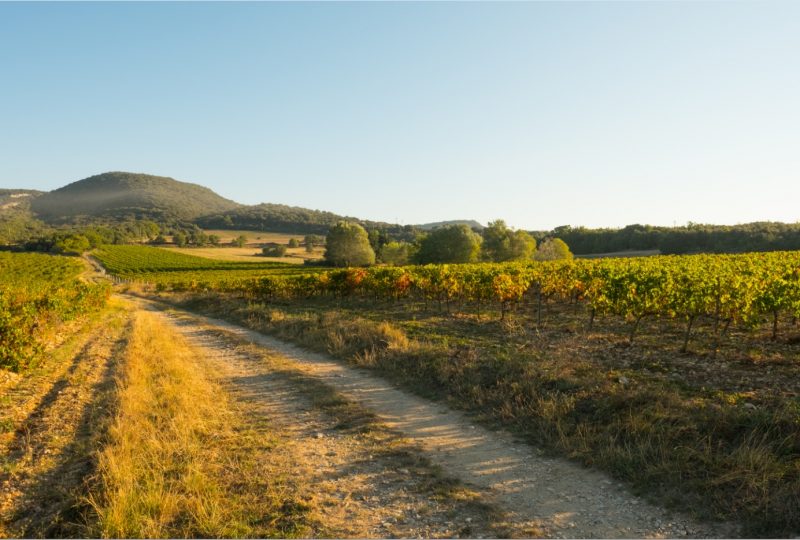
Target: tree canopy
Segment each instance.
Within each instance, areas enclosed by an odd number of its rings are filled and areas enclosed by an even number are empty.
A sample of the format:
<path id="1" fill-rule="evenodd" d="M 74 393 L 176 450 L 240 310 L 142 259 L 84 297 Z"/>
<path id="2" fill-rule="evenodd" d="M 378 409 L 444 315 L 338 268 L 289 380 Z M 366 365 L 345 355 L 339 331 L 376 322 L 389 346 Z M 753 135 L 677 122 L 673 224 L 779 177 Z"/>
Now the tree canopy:
<path id="1" fill-rule="evenodd" d="M 536 240 L 528 233 L 521 230 L 515 231 L 509 228 L 503 220 L 496 220 L 483 229 L 482 255 L 484 260 L 500 262 L 531 259 L 536 249 Z"/>
<path id="2" fill-rule="evenodd" d="M 481 237 L 464 224 L 447 226 L 435 229 L 422 239 L 415 259 L 419 264 L 438 263 L 467 263 L 477 261 L 481 243 Z"/>
<path id="3" fill-rule="evenodd" d="M 535 260 L 553 260 L 572 259 L 573 255 L 566 243 L 562 240 L 558 238 L 547 238 L 540 244 L 535 256 Z"/>
<path id="4" fill-rule="evenodd" d="M 335 266 L 367 266 L 375 263 L 375 253 L 370 244 L 369 237 L 365 229 L 356 223 L 341 221 L 331 227 L 326 238 L 326 245 L 325 260 Z"/>

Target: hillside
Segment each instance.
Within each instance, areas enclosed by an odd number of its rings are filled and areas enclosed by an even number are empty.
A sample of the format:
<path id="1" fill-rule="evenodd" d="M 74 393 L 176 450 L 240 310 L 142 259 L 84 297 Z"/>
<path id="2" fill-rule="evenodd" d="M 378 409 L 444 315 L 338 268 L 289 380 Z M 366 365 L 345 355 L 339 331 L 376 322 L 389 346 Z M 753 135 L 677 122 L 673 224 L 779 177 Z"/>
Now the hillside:
<path id="1" fill-rule="evenodd" d="M 239 207 L 238 203 L 223 198 L 207 188 L 199 185 L 178 181 L 171 178 L 123 172 L 109 172 L 74 182 L 68 185 L 37 197 L 31 201 L 31 209 L 44 221 L 52 223 L 82 223 L 94 221 L 122 221 L 132 219 L 152 219 L 157 221 L 192 220 L 206 214 L 224 212 Z"/>
<path id="2" fill-rule="evenodd" d="M 263 203 L 255 205 L 239 207 L 220 214 L 204 216 L 196 220 L 197 224 L 204 228 L 211 229 L 236 229 L 293 233 L 327 234 L 329 227 L 342 220 L 357 222 L 369 229 L 379 229 L 385 231 L 396 238 L 413 238 L 413 227 L 374 221 L 362 220 L 352 217 L 338 215 L 327 211 L 314 210 L 279 204 Z"/>
<path id="3" fill-rule="evenodd" d="M 413 226 L 416 228 L 427 231 L 446 226 L 453 225 L 466 225 L 472 229 L 482 230 L 485 227 L 480 223 L 474 220 L 451 220 L 447 221 L 443 221 L 416 225 Z"/>
<path id="4" fill-rule="evenodd" d="M 41 234 L 46 227 L 42 222 L 34 217 L 30 209 L 31 201 L 43 193 L 39 191 L 20 189 L 0 189 L 0 245 L 28 240 Z"/>

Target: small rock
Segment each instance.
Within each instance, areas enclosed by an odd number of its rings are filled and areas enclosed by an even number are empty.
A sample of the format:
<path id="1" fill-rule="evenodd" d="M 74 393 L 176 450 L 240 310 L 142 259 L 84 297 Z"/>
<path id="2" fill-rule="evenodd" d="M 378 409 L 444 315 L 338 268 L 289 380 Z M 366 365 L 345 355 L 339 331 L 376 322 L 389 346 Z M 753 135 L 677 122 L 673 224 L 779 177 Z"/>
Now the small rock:
<path id="1" fill-rule="evenodd" d="M 630 383 L 630 381 L 627 377 L 623 376 L 619 376 L 621 377 L 618 377 L 618 381 L 620 384 L 624 386 Z"/>
<path id="2" fill-rule="evenodd" d="M 751 403 L 746 403 L 742 406 L 746 409 L 751 410 L 757 410 L 758 408 L 755 404 Z"/>
<path id="3" fill-rule="evenodd" d="M 321 439 L 324 438 L 324 434 L 320 432 L 317 432 L 315 435 L 315 436 L 317 439 Z"/>
<path id="4" fill-rule="evenodd" d="M 408 469 L 404 468 L 397 469 L 399 470 L 397 471 L 401 474 L 407 475 L 411 473 L 410 472 Z"/>

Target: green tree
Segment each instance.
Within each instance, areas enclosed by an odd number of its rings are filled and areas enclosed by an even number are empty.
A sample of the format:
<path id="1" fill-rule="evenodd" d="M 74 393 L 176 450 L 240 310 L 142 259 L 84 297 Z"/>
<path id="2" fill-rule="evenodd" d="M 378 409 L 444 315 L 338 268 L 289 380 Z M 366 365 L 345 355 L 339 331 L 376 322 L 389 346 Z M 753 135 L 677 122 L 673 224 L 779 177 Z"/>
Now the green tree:
<path id="1" fill-rule="evenodd" d="M 481 243 L 481 237 L 475 233 L 465 224 L 451 225 L 435 229 L 422 239 L 415 260 L 421 264 L 436 263 L 463 263 L 474 262 L 478 259 Z"/>
<path id="2" fill-rule="evenodd" d="M 536 241 L 528 232 L 521 230 L 517 230 L 510 235 L 510 258 L 507 260 L 528 260 L 533 258 L 536 250 Z"/>
<path id="3" fill-rule="evenodd" d="M 233 242 L 237 247 L 241 248 L 245 246 L 248 240 L 247 236 L 243 235 L 239 235 Z"/>
<path id="4" fill-rule="evenodd" d="M 375 260 L 375 253 L 370 244 L 368 235 L 364 228 L 355 223 L 342 221 L 331 227 L 327 236 L 325 258 L 329 263 L 335 266 L 364 266 L 374 264 Z"/>
<path id="5" fill-rule="evenodd" d="M 522 230 L 514 231 L 508 227 L 503 220 L 497 220 L 489 223 L 483 232 L 482 256 L 484 260 L 500 262 L 531 259 L 536 249 L 536 241 L 531 235 Z"/>
<path id="6" fill-rule="evenodd" d="M 300 243 L 299 242 L 296 238 L 290 238 L 288 242 L 288 247 L 291 248 L 295 248 L 299 247 Z"/>
<path id="7" fill-rule="evenodd" d="M 380 249 L 379 260 L 384 263 L 397 266 L 405 265 L 410 263 L 415 252 L 415 247 L 413 244 L 406 242 L 397 242 L 393 241 L 386 244 Z"/>
<path id="8" fill-rule="evenodd" d="M 57 240 L 54 245 L 53 250 L 58 253 L 71 254 L 75 254 L 79 255 L 86 251 L 90 248 L 90 242 L 86 237 L 80 234 L 71 234 Z"/>
<path id="9" fill-rule="evenodd" d="M 220 244 L 221 240 L 220 236 L 219 236 L 215 234 L 212 234 L 207 237 L 209 243 L 214 246 L 218 246 Z"/>
<path id="10" fill-rule="evenodd" d="M 323 244 L 324 238 L 318 235 L 310 234 L 305 236 L 304 241 L 306 252 L 310 253 L 314 251 L 314 247 Z"/>
<path id="11" fill-rule="evenodd" d="M 572 259 L 573 255 L 565 242 L 558 238 L 548 238 L 541 243 L 535 254 L 535 259 L 543 261 L 546 260 L 551 260 Z"/>
<path id="12" fill-rule="evenodd" d="M 187 243 L 187 235 L 181 231 L 176 231 L 173 236 L 173 241 L 177 247 L 184 247 Z"/>

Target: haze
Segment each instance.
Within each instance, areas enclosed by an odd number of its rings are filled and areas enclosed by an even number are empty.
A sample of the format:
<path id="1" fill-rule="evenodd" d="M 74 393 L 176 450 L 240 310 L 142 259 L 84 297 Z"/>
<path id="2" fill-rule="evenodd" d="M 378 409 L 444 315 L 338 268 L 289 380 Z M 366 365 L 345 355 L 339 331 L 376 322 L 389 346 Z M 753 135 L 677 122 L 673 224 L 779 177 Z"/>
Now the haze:
<path id="1" fill-rule="evenodd" d="M 521 229 L 549 229 L 559 225 L 622 226 L 627 224 L 740 223 L 760 220 L 799 221 L 800 6 L 795 2 L 624 3 L 296 3 L 112 3 L 0 4 L 0 114 L 0 187 L 49 190 L 102 171 L 121 170 L 163 175 L 204 185 L 241 203 L 276 202 L 326 210 L 367 219 L 415 223 L 453 219 L 504 220 Z"/>

